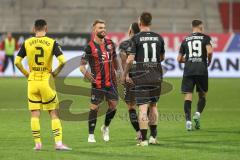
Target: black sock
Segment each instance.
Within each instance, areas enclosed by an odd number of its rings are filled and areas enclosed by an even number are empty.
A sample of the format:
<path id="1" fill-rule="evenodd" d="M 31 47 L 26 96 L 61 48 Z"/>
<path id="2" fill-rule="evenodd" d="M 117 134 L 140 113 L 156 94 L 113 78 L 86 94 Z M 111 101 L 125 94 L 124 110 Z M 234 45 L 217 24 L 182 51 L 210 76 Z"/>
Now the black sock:
<path id="1" fill-rule="evenodd" d="M 192 101 L 188 100 L 185 100 L 184 104 L 184 108 L 186 121 L 191 121 L 191 105 Z"/>
<path id="2" fill-rule="evenodd" d="M 109 126 L 111 121 L 114 117 L 116 112 L 116 109 L 112 110 L 113 109 L 108 109 L 106 113 L 105 120 L 105 124 L 104 122 L 105 126 Z"/>
<path id="3" fill-rule="evenodd" d="M 198 112 L 202 113 L 204 109 L 206 104 L 206 100 L 205 97 L 200 97 L 197 105 L 197 112 Z"/>
<path id="4" fill-rule="evenodd" d="M 94 110 L 90 109 L 88 120 L 89 134 L 94 134 L 94 132 L 97 120 L 97 110 Z"/>
<path id="5" fill-rule="evenodd" d="M 140 129 L 142 137 L 142 141 L 146 140 L 147 138 L 147 129 Z"/>
<path id="6" fill-rule="evenodd" d="M 150 135 L 154 138 L 156 138 L 157 134 L 157 125 L 150 125 L 150 131 L 151 131 Z"/>
<path id="7" fill-rule="evenodd" d="M 139 130 L 140 130 L 138 121 L 138 117 L 135 109 L 130 109 L 129 112 L 129 116 L 131 123 L 137 133 Z"/>

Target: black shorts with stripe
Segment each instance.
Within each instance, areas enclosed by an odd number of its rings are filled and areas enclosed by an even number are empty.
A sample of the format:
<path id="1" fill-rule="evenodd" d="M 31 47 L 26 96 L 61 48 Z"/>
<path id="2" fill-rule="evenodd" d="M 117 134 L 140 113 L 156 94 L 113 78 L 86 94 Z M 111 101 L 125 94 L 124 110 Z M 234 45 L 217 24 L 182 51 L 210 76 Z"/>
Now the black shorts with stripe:
<path id="1" fill-rule="evenodd" d="M 117 101 L 118 101 L 118 94 L 117 87 L 112 85 L 111 87 L 107 87 L 101 88 L 92 87 L 91 94 L 91 103 L 97 105 L 99 105 L 104 99 L 105 98 L 108 102 L 108 100 Z"/>

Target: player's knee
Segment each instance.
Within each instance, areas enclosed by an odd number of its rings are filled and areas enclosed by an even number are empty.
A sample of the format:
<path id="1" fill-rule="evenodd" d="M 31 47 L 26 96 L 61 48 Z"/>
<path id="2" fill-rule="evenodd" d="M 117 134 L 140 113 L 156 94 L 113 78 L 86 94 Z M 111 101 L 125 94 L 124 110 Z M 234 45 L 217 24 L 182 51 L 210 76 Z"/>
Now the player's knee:
<path id="1" fill-rule="evenodd" d="M 31 117 L 38 117 L 36 118 L 40 117 L 40 110 L 31 110 Z"/>
<path id="2" fill-rule="evenodd" d="M 150 103 L 149 107 L 152 108 L 157 108 L 157 104 L 155 103 Z"/>
<path id="3" fill-rule="evenodd" d="M 139 112 L 146 113 L 147 115 L 148 109 L 148 105 L 144 104 L 146 105 L 140 105 L 139 108 Z"/>
<path id="4" fill-rule="evenodd" d="M 112 110 L 116 110 L 117 108 L 117 106 L 115 105 L 109 105 L 109 109 Z"/>
<path id="5" fill-rule="evenodd" d="M 148 113 L 139 113 L 139 123 L 143 125 L 145 124 L 147 126 L 149 122 L 149 118 L 147 114 Z"/>
<path id="6" fill-rule="evenodd" d="M 57 110 L 50 110 L 48 111 L 51 118 L 52 119 L 58 119 Z"/>
<path id="7" fill-rule="evenodd" d="M 192 93 L 186 93 L 184 99 L 187 100 L 192 101 Z"/>
<path id="8" fill-rule="evenodd" d="M 108 103 L 109 109 L 114 110 L 117 108 L 117 101 L 109 101 Z"/>
<path id="9" fill-rule="evenodd" d="M 158 118 L 154 117 L 155 118 L 149 117 L 149 125 L 157 125 L 158 121 Z"/>
<path id="10" fill-rule="evenodd" d="M 135 109 L 135 104 L 130 102 L 128 104 L 127 102 L 128 110 L 130 110 Z"/>
<path id="11" fill-rule="evenodd" d="M 206 92 L 199 92 L 198 94 L 199 98 L 205 98 L 207 94 Z"/>

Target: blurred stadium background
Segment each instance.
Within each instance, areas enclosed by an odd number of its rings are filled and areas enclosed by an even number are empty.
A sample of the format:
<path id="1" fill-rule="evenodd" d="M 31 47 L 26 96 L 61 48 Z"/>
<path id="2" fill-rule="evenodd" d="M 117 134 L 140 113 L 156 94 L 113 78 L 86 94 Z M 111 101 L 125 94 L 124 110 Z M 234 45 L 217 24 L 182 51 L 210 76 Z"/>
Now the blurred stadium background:
<path id="1" fill-rule="evenodd" d="M 0 0 L 0 41 L 4 41 L 7 32 L 12 32 L 18 46 L 27 38 L 32 35 L 31 32 L 34 20 L 38 18 L 43 18 L 47 20 L 49 29 L 50 36 L 57 39 L 62 46 L 68 58 L 74 57 L 77 54 L 81 55 L 80 52 L 91 38 L 91 25 L 94 19 L 100 18 L 106 20 L 107 26 L 108 36 L 114 40 L 117 45 L 123 40 L 127 38 L 127 31 L 129 26 L 132 22 L 136 21 L 139 15 L 143 11 L 150 11 L 153 15 L 153 19 L 152 30 L 161 34 L 164 38 L 166 45 L 165 47 L 169 56 L 166 66 L 168 66 L 169 72 L 166 76 L 177 77 L 181 75 L 177 62 L 175 62 L 175 55 L 170 53 L 176 53 L 182 40 L 191 30 L 190 22 L 194 19 L 200 19 L 204 21 L 206 33 L 212 37 L 215 53 L 223 53 L 220 55 L 213 56 L 221 62 L 214 63 L 211 69 L 214 73 L 209 75 L 220 77 L 228 76 L 240 77 L 239 70 L 239 56 L 235 54 L 230 54 L 230 52 L 240 52 L 240 34 L 236 33 L 240 31 L 240 0 L 149 0 L 67 0 L 69 1 L 61 0 L 54 1 L 44 0 Z M 0 68 L 3 72 L 4 51 L 0 51 Z M 11 76 L 12 74 L 11 62 L 6 69 L 5 74 L 0 75 Z M 73 73 L 72 76 L 78 76 L 80 73 Z M 226 57 L 224 53 L 228 53 Z"/>
<path id="2" fill-rule="evenodd" d="M 229 31 L 240 31 L 239 12 L 239 0 L 200 0 L 202 1 L 194 0 L 100 0 L 67 0 L 69 1 L 61 0 L 54 1 L 44 0 L 0 0 L 0 25 L 1 23 L 0 31 L 27 32 L 31 31 L 31 27 L 34 20 L 39 17 L 46 18 L 49 23 L 49 28 L 50 32 L 72 32 L 77 33 L 90 31 L 89 27 L 93 20 L 97 18 L 101 18 L 106 20 L 108 25 L 108 30 L 111 32 L 125 32 L 128 28 L 129 24 L 136 20 L 137 17 L 144 9 L 152 12 L 154 19 L 152 29 L 159 32 L 171 32 L 175 33 L 180 32 L 188 32 L 190 28 L 189 22 L 194 18 L 202 19 L 205 22 L 207 31 L 221 33 Z"/>

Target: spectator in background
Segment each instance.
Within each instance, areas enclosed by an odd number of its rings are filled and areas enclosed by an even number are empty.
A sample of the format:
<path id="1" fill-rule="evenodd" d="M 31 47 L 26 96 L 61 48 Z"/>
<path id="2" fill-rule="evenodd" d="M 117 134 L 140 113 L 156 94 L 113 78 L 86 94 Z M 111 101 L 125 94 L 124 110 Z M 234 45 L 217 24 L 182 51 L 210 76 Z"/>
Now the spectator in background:
<path id="1" fill-rule="evenodd" d="M 14 54 L 17 49 L 18 49 L 18 45 L 16 41 L 12 36 L 12 34 L 13 33 L 9 32 L 7 33 L 7 37 L 3 40 L 1 45 L 1 49 L 4 50 L 5 56 L 3 66 L 3 71 L 4 73 L 7 68 L 9 63 L 9 60 L 11 60 L 13 71 L 13 75 L 15 75 L 14 57 Z"/>

